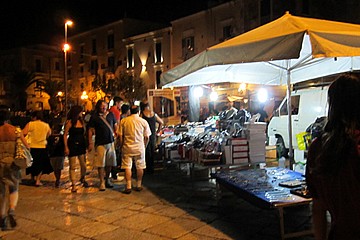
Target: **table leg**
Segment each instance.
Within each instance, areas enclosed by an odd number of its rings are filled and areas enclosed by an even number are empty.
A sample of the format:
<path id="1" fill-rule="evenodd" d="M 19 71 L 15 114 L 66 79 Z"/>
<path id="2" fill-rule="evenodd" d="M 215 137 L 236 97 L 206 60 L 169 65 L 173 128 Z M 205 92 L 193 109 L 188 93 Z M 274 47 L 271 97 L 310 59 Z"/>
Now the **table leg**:
<path id="1" fill-rule="evenodd" d="M 279 216 L 280 232 L 281 236 L 281 240 L 284 240 L 285 238 L 284 222 L 283 207 L 279 207 L 278 210 Z"/>

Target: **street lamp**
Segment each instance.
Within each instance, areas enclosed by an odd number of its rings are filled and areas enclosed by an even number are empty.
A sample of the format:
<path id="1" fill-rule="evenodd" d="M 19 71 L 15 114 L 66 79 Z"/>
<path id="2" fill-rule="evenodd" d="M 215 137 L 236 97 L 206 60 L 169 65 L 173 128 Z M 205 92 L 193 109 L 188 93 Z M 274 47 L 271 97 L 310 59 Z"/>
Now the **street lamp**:
<path id="1" fill-rule="evenodd" d="M 65 115 L 67 111 L 68 100 L 67 85 L 67 52 L 69 51 L 70 47 L 70 46 L 67 42 L 67 29 L 69 25 L 70 27 L 73 23 L 73 22 L 69 20 L 65 22 L 65 34 L 64 49 L 63 47 L 64 53 L 64 69 L 65 67 L 64 74 L 64 88 L 65 102 L 64 106 L 65 110 Z"/>

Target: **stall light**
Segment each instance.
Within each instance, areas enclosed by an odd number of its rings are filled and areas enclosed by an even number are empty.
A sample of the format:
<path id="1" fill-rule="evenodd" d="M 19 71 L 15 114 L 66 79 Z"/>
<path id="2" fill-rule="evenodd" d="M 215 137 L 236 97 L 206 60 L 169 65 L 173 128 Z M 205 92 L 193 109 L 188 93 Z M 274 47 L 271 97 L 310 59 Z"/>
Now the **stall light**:
<path id="1" fill-rule="evenodd" d="M 195 88 L 194 91 L 194 95 L 199 98 L 203 96 L 203 88 L 199 86 Z"/>
<path id="2" fill-rule="evenodd" d="M 240 83 L 238 90 L 238 92 L 245 91 L 247 88 L 247 84 L 245 83 Z"/>
<path id="3" fill-rule="evenodd" d="M 135 102 L 134 100 L 134 105 L 139 106 L 140 106 L 140 101 L 136 100 Z"/>
<path id="4" fill-rule="evenodd" d="M 218 99 L 218 95 L 217 92 L 213 91 L 210 93 L 210 100 L 212 101 L 216 101 Z"/>
<path id="5" fill-rule="evenodd" d="M 259 89 L 257 94 L 258 100 L 258 101 L 262 103 L 267 101 L 268 97 L 268 93 L 266 89 L 264 88 L 260 88 L 262 89 Z"/>

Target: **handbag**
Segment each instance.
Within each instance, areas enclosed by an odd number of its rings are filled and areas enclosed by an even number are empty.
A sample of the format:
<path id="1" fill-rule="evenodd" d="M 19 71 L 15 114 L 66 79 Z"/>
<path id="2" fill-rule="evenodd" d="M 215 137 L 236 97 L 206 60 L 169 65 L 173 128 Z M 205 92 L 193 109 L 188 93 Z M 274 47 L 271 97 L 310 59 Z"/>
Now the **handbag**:
<path id="1" fill-rule="evenodd" d="M 16 145 L 15 149 L 15 153 L 14 164 L 20 168 L 24 169 L 32 166 L 33 159 L 29 149 L 22 143 L 20 136 L 20 131 L 22 131 L 18 129 L 16 130 L 17 134 Z"/>

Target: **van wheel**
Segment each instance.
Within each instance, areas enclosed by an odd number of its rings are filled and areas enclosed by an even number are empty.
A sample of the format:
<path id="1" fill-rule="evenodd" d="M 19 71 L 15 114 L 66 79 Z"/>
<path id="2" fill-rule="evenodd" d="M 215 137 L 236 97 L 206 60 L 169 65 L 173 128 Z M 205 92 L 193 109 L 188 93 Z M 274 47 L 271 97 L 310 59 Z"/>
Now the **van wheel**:
<path id="1" fill-rule="evenodd" d="M 277 137 L 276 146 L 277 154 L 277 158 L 286 157 L 284 158 L 288 157 L 288 149 L 286 149 L 283 138 L 281 137 Z"/>

